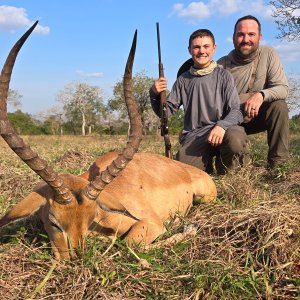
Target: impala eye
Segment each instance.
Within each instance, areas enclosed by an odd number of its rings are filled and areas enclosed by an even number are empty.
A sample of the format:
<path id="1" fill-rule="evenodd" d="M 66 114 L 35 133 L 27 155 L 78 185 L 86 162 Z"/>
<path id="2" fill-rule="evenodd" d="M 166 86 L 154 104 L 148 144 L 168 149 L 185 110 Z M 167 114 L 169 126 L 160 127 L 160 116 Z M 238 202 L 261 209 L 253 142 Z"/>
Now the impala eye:
<path id="1" fill-rule="evenodd" d="M 62 231 L 60 227 L 56 224 L 50 221 L 50 225 L 60 231 Z"/>
<path id="2" fill-rule="evenodd" d="M 56 229 L 62 232 L 63 231 L 56 220 L 53 215 L 49 215 L 49 219 L 50 225 L 51 226 Z"/>

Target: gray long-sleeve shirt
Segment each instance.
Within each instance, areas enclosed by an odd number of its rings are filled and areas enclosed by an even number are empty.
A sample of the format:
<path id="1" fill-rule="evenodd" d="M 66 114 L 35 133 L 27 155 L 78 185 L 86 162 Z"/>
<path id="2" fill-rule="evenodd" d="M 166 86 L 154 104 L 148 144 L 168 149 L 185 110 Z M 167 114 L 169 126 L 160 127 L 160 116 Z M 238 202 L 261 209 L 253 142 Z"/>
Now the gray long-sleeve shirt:
<path id="1" fill-rule="evenodd" d="M 180 143 L 183 143 L 193 137 L 198 136 L 202 136 L 206 134 L 216 125 L 226 129 L 231 126 L 240 124 L 243 120 L 243 116 L 240 107 L 240 100 L 234 82 L 232 75 L 226 70 L 218 66 L 210 74 L 203 76 L 194 76 L 188 71 L 182 74 L 175 82 L 167 98 L 168 114 L 174 114 L 182 105 L 184 110 L 184 126 Z M 160 117 L 160 108 L 159 97 L 150 90 L 150 96 L 152 107 L 155 113 Z"/>
<path id="2" fill-rule="evenodd" d="M 286 99 L 288 95 L 288 83 L 279 57 L 274 48 L 267 46 L 260 46 L 258 49 L 258 64 L 255 78 L 253 86 L 250 92 L 263 92 L 264 96 L 264 101 L 270 102 L 275 100 Z M 230 52 L 229 55 L 221 57 L 218 61 L 218 63 L 231 72 L 235 81 L 238 93 L 241 94 L 247 93 L 251 76 L 253 69 L 253 63 L 241 64 L 235 61 L 233 57 L 233 52 Z"/>

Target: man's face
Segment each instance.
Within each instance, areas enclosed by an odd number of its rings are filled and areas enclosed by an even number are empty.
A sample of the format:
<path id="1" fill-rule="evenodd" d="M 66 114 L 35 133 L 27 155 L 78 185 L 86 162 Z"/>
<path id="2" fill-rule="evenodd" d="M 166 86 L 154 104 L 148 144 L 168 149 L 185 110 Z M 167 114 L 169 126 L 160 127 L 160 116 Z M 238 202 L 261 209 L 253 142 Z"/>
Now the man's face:
<path id="1" fill-rule="evenodd" d="M 253 20 L 245 20 L 241 21 L 237 24 L 236 31 L 233 37 L 233 41 L 235 49 L 239 52 L 245 57 L 247 57 L 252 53 L 256 51 L 259 46 L 259 43 L 262 37 L 262 36 L 259 32 L 259 28 L 257 22 Z"/>
<path id="2" fill-rule="evenodd" d="M 212 59 L 213 53 L 215 52 L 216 46 L 213 42 L 211 38 L 209 37 L 203 36 L 205 37 L 198 37 L 194 39 L 191 41 L 191 45 L 189 47 L 189 51 L 191 55 L 194 62 L 194 67 L 199 68 L 201 69 L 206 67 L 209 66 Z"/>

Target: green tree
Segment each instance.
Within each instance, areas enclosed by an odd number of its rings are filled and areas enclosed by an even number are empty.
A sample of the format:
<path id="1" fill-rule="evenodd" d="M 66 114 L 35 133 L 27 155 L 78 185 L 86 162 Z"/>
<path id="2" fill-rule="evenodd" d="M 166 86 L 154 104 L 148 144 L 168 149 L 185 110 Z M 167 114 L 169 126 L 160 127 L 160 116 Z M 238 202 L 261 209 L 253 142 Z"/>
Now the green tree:
<path id="1" fill-rule="evenodd" d="M 12 113 L 8 113 L 8 117 L 13 127 L 19 135 L 20 134 L 24 135 L 37 134 L 42 134 L 43 132 L 40 125 L 36 120 L 34 120 L 30 114 L 22 112 L 21 110 L 17 110 L 16 112 Z"/>
<path id="2" fill-rule="evenodd" d="M 290 120 L 290 129 L 291 131 L 299 133 L 300 129 L 300 114 L 296 115 L 294 115 Z"/>
<path id="3" fill-rule="evenodd" d="M 54 115 L 50 115 L 44 120 L 43 125 L 45 133 L 55 135 L 62 135 L 62 131 L 61 120 L 59 117 L 59 116 Z"/>
<path id="4" fill-rule="evenodd" d="M 97 114 L 101 113 L 104 109 L 102 91 L 99 87 L 89 85 L 85 83 L 79 82 L 68 84 L 57 96 L 58 101 L 62 102 L 65 115 L 68 121 L 72 123 L 75 127 L 81 125 L 81 132 L 83 136 L 85 136 L 87 127 L 94 123 L 96 118 L 97 118 Z"/>
<path id="5" fill-rule="evenodd" d="M 144 133 L 149 124 L 153 125 L 153 118 L 154 114 L 152 110 L 149 95 L 149 90 L 153 83 L 154 79 L 150 77 L 146 76 L 143 70 L 132 77 L 133 94 L 138 104 L 139 114 L 140 112 L 144 131 Z M 127 111 L 125 103 L 123 88 L 123 82 L 119 80 L 115 85 L 113 89 L 113 96 L 108 102 L 108 109 L 112 111 L 117 111 L 120 115 L 120 119 L 127 119 Z"/>
<path id="6" fill-rule="evenodd" d="M 61 135 L 65 134 L 64 133 L 64 122 L 65 120 L 63 111 L 62 106 L 52 106 L 45 111 L 39 112 L 34 115 L 35 119 L 40 121 L 42 125 L 43 129 L 46 134 Z"/>
<path id="7" fill-rule="evenodd" d="M 169 130 L 171 134 L 179 134 L 183 128 L 184 114 L 184 113 L 183 109 L 179 109 L 176 113 L 169 117 Z"/>
<path id="8" fill-rule="evenodd" d="M 273 8 L 273 13 L 272 15 L 275 19 L 275 21 L 280 32 L 278 38 L 282 39 L 286 39 L 290 41 L 299 40 L 300 38 L 300 14 L 299 16 L 300 8 L 300 0 L 275 0 L 270 2 Z"/>

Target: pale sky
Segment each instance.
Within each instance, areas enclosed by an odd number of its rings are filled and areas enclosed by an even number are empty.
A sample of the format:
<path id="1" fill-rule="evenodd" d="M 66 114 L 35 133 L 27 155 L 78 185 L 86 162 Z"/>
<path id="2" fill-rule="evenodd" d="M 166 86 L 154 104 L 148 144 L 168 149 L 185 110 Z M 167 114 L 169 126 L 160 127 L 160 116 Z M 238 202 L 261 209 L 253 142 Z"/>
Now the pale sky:
<path id="1" fill-rule="evenodd" d="M 147 76 L 156 78 L 158 74 L 158 65 L 156 33 L 156 22 L 160 23 L 160 36 L 162 60 L 169 90 L 176 79 L 177 70 L 184 61 L 190 57 L 187 50 L 189 34 L 200 28 L 207 28 L 215 34 L 217 50 L 214 56 L 215 60 L 232 50 L 232 34 L 235 21 L 246 14 L 251 14 L 257 17 L 262 23 L 263 44 L 275 47 L 281 57 L 286 73 L 300 75 L 300 42 L 292 43 L 276 39 L 279 32 L 271 15 L 271 9 L 267 1 L 257 0 L 212 0 L 195 2 L 187 1 L 153 0 L 48 0 L 38 1 L 34 0 L 2 1 L 0 7 L 0 60 L 1 68 L 11 47 L 34 21 L 39 20 L 38 27 L 25 43 L 18 56 L 13 73 L 10 88 L 18 91 L 22 96 L 22 111 L 32 114 L 45 111 L 58 104 L 56 100 L 57 94 L 68 84 L 75 81 L 82 81 L 102 88 L 106 101 L 112 94 L 112 87 L 122 78 L 126 61 L 135 29 L 138 29 L 138 37 L 134 73 L 144 71 Z"/>

